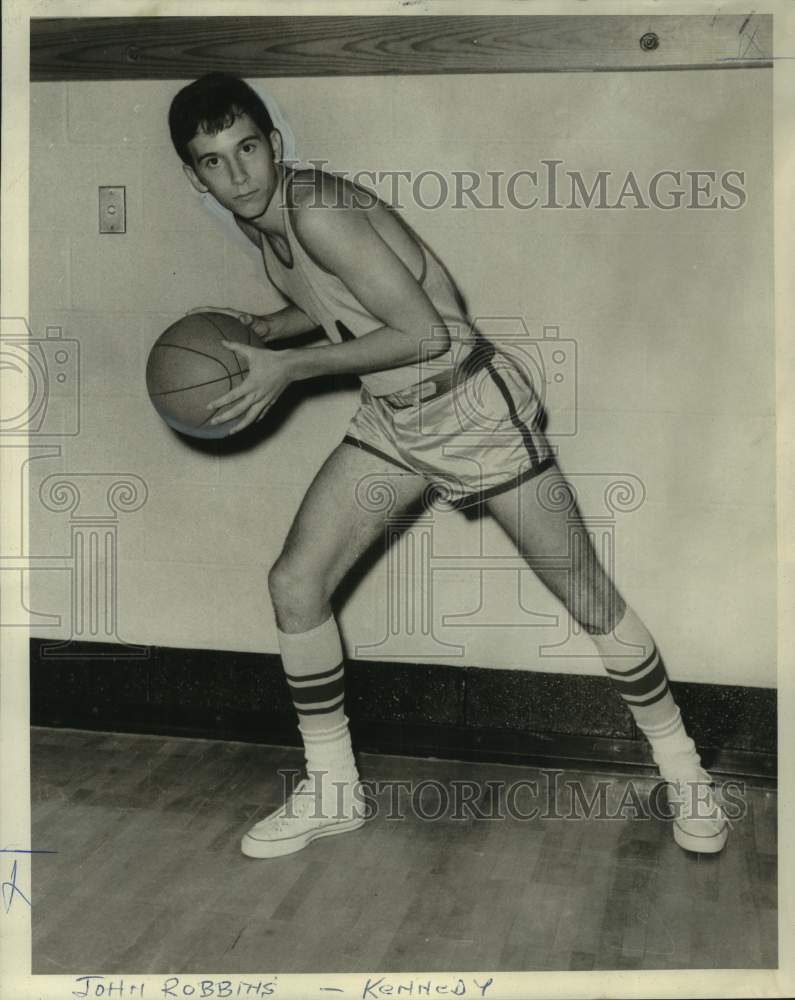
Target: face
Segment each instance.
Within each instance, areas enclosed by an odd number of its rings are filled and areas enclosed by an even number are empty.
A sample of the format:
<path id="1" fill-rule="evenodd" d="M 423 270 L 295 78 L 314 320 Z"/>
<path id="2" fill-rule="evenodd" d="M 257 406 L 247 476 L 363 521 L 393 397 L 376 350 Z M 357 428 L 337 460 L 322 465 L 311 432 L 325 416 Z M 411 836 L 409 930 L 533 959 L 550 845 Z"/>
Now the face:
<path id="1" fill-rule="evenodd" d="M 183 166 L 188 177 L 197 190 L 210 193 L 223 206 L 244 220 L 255 220 L 266 211 L 278 183 L 278 172 L 275 162 L 281 155 L 281 137 L 276 130 L 267 138 L 245 112 L 235 119 L 231 126 L 214 135 L 199 131 L 188 145 L 194 166 Z"/>

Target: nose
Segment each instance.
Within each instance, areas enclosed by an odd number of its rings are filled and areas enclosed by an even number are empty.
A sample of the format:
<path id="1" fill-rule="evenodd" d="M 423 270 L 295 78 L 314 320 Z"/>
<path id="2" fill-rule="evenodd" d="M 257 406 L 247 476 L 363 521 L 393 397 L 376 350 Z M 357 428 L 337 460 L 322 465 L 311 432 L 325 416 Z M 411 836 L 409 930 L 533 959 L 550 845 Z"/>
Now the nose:
<path id="1" fill-rule="evenodd" d="M 248 180 L 248 174 L 242 163 L 235 159 L 232 161 L 231 172 L 231 180 L 235 185 L 242 186 Z"/>

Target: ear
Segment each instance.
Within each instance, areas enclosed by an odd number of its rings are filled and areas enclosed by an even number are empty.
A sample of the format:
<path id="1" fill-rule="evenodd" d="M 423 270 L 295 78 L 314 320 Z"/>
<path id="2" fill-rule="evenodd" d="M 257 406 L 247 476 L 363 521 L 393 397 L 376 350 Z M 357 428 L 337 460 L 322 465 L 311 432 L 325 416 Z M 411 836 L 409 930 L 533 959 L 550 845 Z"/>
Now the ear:
<path id="1" fill-rule="evenodd" d="M 273 129 L 269 135 L 269 139 L 273 153 L 274 158 L 274 162 L 281 162 L 283 155 L 283 143 L 281 134 L 277 129 Z"/>
<path id="2" fill-rule="evenodd" d="M 196 174 L 194 169 L 187 164 L 183 164 L 183 171 L 193 187 L 200 193 L 205 193 L 209 190 L 207 186 L 202 183 Z"/>

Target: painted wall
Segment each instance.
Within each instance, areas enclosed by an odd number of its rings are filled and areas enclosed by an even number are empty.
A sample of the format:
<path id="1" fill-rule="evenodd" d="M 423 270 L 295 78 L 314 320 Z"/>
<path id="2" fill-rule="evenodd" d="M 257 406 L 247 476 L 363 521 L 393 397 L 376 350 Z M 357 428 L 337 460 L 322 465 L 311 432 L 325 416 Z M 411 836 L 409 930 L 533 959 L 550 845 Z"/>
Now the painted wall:
<path id="1" fill-rule="evenodd" d="M 746 202 L 739 210 L 453 208 L 450 199 L 434 211 L 412 201 L 410 184 L 397 182 L 406 217 L 443 259 L 478 317 L 522 317 L 533 339 L 556 326 L 566 354 L 564 385 L 549 390 L 550 428 L 589 519 L 607 515 L 617 582 L 655 634 L 673 679 L 775 686 L 774 360 L 772 322 L 771 74 L 759 71 L 263 80 L 291 122 L 303 159 L 323 159 L 335 170 L 438 171 L 452 184 L 454 171 L 543 171 L 542 160 L 563 160 L 559 170 L 610 171 L 613 202 L 629 170 L 644 184 L 659 170 L 743 170 Z M 60 439 L 60 454 L 30 461 L 31 555 L 54 556 L 70 550 L 70 514 L 47 510 L 37 493 L 42 480 L 56 472 L 135 473 L 146 483 L 149 497 L 138 512 L 118 514 L 117 635 L 130 642 L 272 651 L 278 649 L 265 581 L 305 488 L 343 433 L 357 402 L 352 389 L 304 396 L 255 448 L 231 452 L 194 446 L 168 431 L 148 402 L 143 376 L 148 349 L 161 330 L 191 306 L 228 304 L 262 313 L 279 306 L 254 257 L 220 226 L 189 189 L 169 142 L 165 116 L 177 82 L 33 84 L 31 131 L 31 327 L 38 337 L 51 325 L 80 342 L 80 434 Z M 423 598 L 383 559 L 366 574 L 340 613 L 351 654 L 578 673 L 601 673 L 590 639 L 569 635 L 569 618 L 530 573 L 516 570 L 510 545 L 492 522 L 436 512 L 412 537 L 431 537 L 430 613 L 433 635 L 409 619 L 389 620 L 389 599 L 398 583 L 418 602 Z M 31 573 L 32 610 L 62 617 L 59 626 L 37 619 L 35 635 L 69 635 L 71 586 L 68 561 Z M 128 234 L 102 237 L 97 231 L 97 186 L 126 185 Z M 608 483 L 628 477 L 643 487 L 634 510 L 612 511 L 602 503 Z M 428 174 L 419 193 L 426 205 L 437 199 L 438 181 Z M 399 548 L 404 574 L 418 548 L 407 538 Z M 484 571 L 480 554 L 506 556 L 505 564 Z M 521 201 L 532 195 L 526 177 L 515 188 Z M 577 434 L 557 433 L 569 425 L 576 410 Z"/>

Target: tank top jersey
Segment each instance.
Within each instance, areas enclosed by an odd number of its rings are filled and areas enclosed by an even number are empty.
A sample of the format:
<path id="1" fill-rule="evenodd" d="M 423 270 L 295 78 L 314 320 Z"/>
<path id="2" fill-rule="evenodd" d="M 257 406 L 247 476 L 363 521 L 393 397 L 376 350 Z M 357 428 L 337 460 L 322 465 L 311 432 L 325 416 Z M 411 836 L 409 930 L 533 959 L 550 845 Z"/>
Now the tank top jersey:
<path id="1" fill-rule="evenodd" d="M 283 210 L 286 237 L 292 263 L 288 264 L 275 251 L 263 232 L 259 236 L 264 265 L 269 278 L 279 291 L 324 329 L 330 342 L 339 343 L 362 336 L 384 325 L 382 321 L 366 310 L 339 278 L 316 263 L 303 248 L 295 233 L 290 212 L 285 206 Z M 424 364 L 419 362 L 360 375 L 360 381 L 373 396 L 383 396 L 402 390 L 460 361 L 460 343 L 456 349 L 456 339 L 460 337 L 462 343 L 467 343 L 471 324 L 466 317 L 454 285 L 441 264 L 419 237 L 412 233 L 422 252 L 423 266 L 417 280 L 450 331 L 453 343 L 446 353 Z"/>

